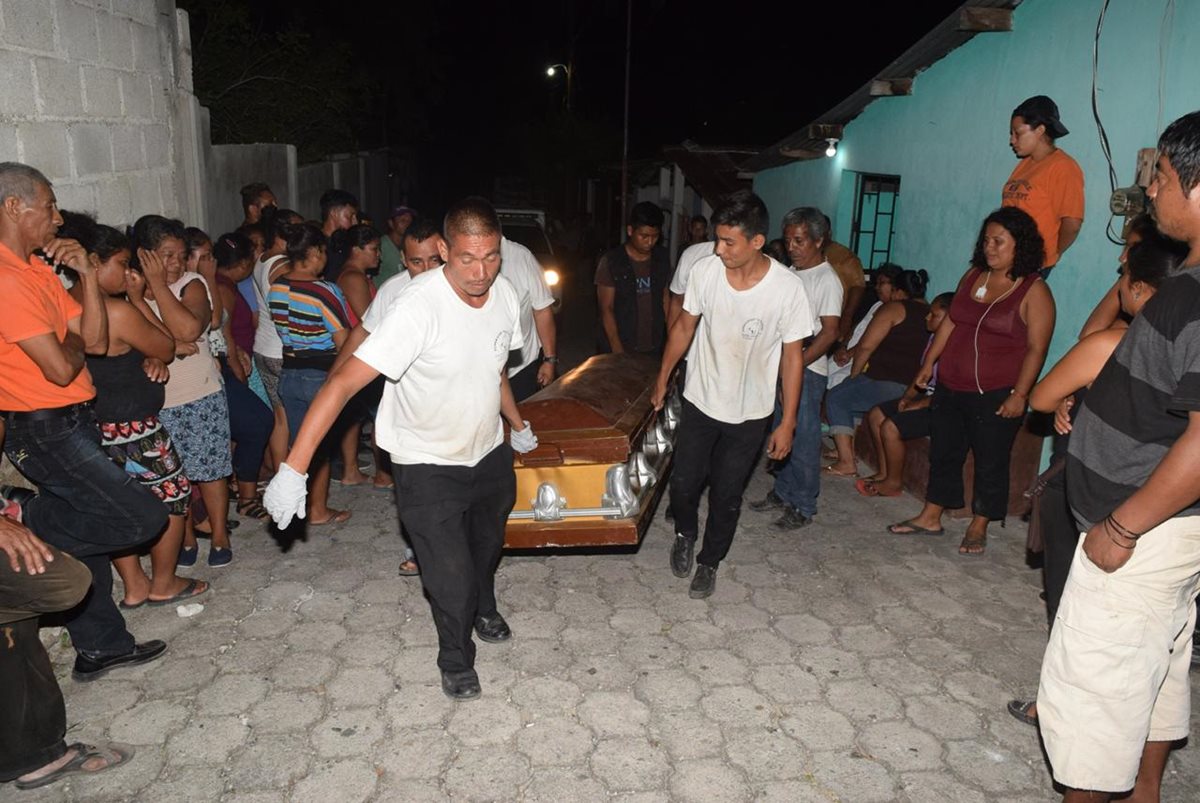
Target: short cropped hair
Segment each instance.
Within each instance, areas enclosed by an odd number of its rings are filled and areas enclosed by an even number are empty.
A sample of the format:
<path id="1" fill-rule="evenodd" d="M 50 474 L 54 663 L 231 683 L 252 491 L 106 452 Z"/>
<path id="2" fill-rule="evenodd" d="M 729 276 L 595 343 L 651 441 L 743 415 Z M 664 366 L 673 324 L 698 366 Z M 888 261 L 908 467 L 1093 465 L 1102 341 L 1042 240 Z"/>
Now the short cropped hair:
<path id="1" fill-rule="evenodd" d="M 712 226 L 734 226 L 740 228 L 748 239 L 761 235 L 765 238 L 769 228 L 769 213 L 765 204 L 760 197 L 749 190 L 738 190 L 724 198 L 712 213 Z"/>
<path id="2" fill-rule="evenodd" d="M 53 186 L 45 175 L 35 168 L 18 162 L 2 162 L 0 166 L 0 203 L 11 197 L 17 197 L 27 204 L 31 204 L 36 200 L 37 189 L 39 185 L 47 187 Z"/>
<path id="3" fill-rule="evenodd" d="M 474 236 L 484 236 L 501 233 L 501 225 L 494 208 L 488 200 L 479 196 L 470 196 L 454 204 L 447 212 L 444 219 L 443 229 L 447 238 L 452 238 L 459 235 Z"/>
<path id="4" fill-rule="evenodd" d="M 434 221 L 430 218 L 418 216 L 410 224 L 404 235 L 402 242 L 410 240 L 417 243 L 423 242 L 433 236 L 442 234 L 441 233 Z"/>
<path id="5" fill-rule="evenodd" d="M 1177 172 L 1183 192 L 1187 195 L 1200 181 L 1200 111 L 1195 111 L 1177 119 L 1167 126 L 1158 140 L 1158 151 L 1167 158 L 1173 169 Z"/>
<path id="6" fill-rule="evenodd" d="M 350 192 L 339 189 L 331 189 L 324 192 L 319 198 L 321 220 L 326 220 L 333 211 L 346 206 L 353 206 L 356 210 L 360 207 L 357 198 Z"/>
<path id="7" fill-rule="evenodd" d="M 240 193 L 243 210 L 248 210 L 251 205 L 265 192 L 271 192 L 269 185 L 263 182 L 255 182 L 245 185 L 240 189 Z"/>
<path id="8" fill-rule="evenodd" d="M 972 266 L 981 270 L 987 270 L 984 248 L 987 225 L 994 223 L 1000 225 L 1015 239 L 1015 245 L 1013 263 L 1010 273 L 1011 278 L 1016 279 L 1036 273 L 1041 269 L 1045 258 L 1044 241 L 1033 218 L 1027 212 L 1015 207 L 1002 207 L 989 214 L 981 225 L 971 262 Z"/>
<path id="9" fill-rule="evenodd" d="M 801 225 L 810 239 L 817 240 L 822 243 L 822 252 L 828 246 L 831 240 L 831 227 L 829 218 L 819 209 L 815 207 L 797 207 L 786 213 L 782 222 L 782 227 L 784 231 L 791 226 Z"/>
<path id="10" fill-rule="evenodd" d="M 648 200 L 635 204 L 630 212 L 627 224 L 633 228 L 649 227 L 662 230 L 664 222 L 664 216 L 661 208 Z"/>

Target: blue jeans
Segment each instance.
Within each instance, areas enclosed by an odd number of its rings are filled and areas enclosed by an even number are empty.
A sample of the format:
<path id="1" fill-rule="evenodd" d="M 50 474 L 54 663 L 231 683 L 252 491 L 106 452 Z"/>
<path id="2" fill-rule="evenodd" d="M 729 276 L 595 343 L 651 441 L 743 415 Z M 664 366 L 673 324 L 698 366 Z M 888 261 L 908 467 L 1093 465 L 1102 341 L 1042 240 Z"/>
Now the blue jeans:
<path id="1" fill-rule="evenodd" d="M 830 433 L 834 435 L 853 435 L 856 418 L 861 418 L 875 406 L 899 397 L 904 393 L 906 386 L 896 382 L 876 380 L 861 374 L 844 381 L 829 391 L 826 400 L 826 412 L 830 426 Z"/>
<path id="2" fill-rule="evenodd" d="M 787 504 L 797 509 L 803 515 L 810 518 L 816 514 L 820 483 L 821 467 L 820 463 L 821 437 L 820 407 L 827 383 L 827 377 L 805 368 L 799 406 L 797 424 L 791 453 L 777 470 L 774 491 Z M 781 403 L 777 401 L 772 425 L 777 427 L 782 417 Z"/>
<path id="3" fill-rule="evenodd" d="M 314 397 L 328 377 L 328 371 L 310 368 L 284 368 L 281 373 L 279 388 L 279 395 L 284 407 L 288 423 L 289 433 L 289 443 L 294 442 L 304 418 Z"/>
<path id="4" fill-rule="evenodd" d="M 66 624 L 76 650 L 94 657 L 117 655 L 130 652 L 135 642 L 113 600 L 110 556 L 136 547 L 158 536 L 167 524 L 168 508 L 132 475 L 116 465 L 102 449 L 94 412 L 83 405 L 63 417 L 39 421 L 8 420 L 5 452 L 14 465 L 40 492 L 24 506 L 24 522 L 38 537 L 83 562 L 92 572 L 92 591 L 68 616 Z"/>

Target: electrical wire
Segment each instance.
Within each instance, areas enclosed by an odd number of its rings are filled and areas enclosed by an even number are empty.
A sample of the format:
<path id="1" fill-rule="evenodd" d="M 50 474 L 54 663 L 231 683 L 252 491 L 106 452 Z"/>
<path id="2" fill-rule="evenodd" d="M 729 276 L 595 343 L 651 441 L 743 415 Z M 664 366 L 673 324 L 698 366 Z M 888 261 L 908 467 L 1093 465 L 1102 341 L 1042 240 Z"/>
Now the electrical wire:
<path id="1" fill-rule="evenodd" d="M 1110 188 L 1110 196 L 1117 188 L 1117 176 L 1112 157 L 1110 144 L 1099 111 L 1097 83 L 1098 79 L 1099 45 L 1102 31 L 1110 0 L 1104 0 L 1097 22 L 1094 39 L 1092 67 L 1091 107 L 1096 126 L 1101 149 L 1107 163 Z M 1116 215 L 1110 215 L 1105 231 L 1107 237 L 1113 244 L 1123 245 L 1123 240 L 1113 232 L 1113 222 Z"/>

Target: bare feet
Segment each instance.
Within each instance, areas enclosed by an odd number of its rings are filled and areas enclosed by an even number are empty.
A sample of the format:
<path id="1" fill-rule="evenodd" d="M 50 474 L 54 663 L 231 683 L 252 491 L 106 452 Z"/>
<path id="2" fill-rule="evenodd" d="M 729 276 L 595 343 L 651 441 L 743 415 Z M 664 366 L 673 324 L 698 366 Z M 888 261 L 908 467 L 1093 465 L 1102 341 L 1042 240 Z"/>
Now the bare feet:
<path id="1" fill-rule="evenodd" d="M 834 463 L 824 468 L 824 472 L 836 476 L 846 478 L 857 478 L 857 466 L 852 464 L 850 465 L 844 465 L 840 463 Z"/>
<path id="2" fill-rule="evenodd" d="M 365 484 L 374 480 L 373 476 L 364 473 L 356 468 L 355 469 L 346 471 L 340 481 L 342 485 L 349 486 L 353 486 Z"/>

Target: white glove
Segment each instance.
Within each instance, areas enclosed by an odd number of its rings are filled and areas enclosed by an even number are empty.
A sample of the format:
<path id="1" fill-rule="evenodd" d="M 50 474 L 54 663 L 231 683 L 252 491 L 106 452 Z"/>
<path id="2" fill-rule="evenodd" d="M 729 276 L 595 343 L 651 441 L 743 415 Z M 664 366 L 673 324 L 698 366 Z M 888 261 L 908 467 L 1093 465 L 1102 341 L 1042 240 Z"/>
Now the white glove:
<path id="1" fill-rule="evenodd" d="M 304 519 L 306 514 L 307 480 L 309 475 L 298 473 L 286 463 L 281 463 L 275 476 L 270 482 L 263 495 L 263 505 L 281 529 L 286 529 L 294 517 Z"/>
<path id="2" fill-rule="evenodd" d="M 526 453 L 535 449 L 538 445 L 538 441 L 528 420 L 524 421 L 524 429 L 520 430 L 513 429 L 510 434 L 510 446 L 518 453 Z"/>

